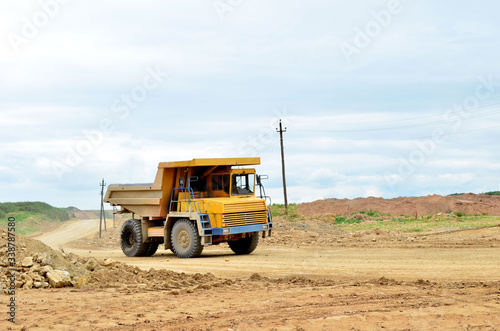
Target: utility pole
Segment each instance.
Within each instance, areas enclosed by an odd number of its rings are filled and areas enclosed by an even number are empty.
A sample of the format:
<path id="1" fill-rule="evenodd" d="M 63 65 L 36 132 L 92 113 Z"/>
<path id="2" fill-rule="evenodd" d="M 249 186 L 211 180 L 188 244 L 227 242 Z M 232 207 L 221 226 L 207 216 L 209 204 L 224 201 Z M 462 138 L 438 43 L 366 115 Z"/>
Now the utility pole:
<path id="1" fill-rule="evenodd" d="M 99 234 L 99 238 L 101 238 L 102 227 L 102 223 L 104 219 L 104 227 L 105 231 L 107 230 L 106 227 L 106 220 L 104 206 L 103 196 L 104 192 L 104 188 L 106 185 L 104 181 L 104 179 L 103 178 L 101 184 L 100 182 L 101 190 L 101 194 L 100 192 L 101 198 L 101 206 L 100 215 Z"/>
<path id="2" fill-rule="evenodd" d="M 279 124 L 279 130 L 277 127 L 276 131 L 280 133 L 281 156 L 282 164 L 282 172 L 283 184 L 284 198 L 285 210 L 285 214 L 287 214 L 288 210 L 287 192 L 286 187 L 285 167 L 284 150 L 283 137 L 283 133 L 286 132 L 286 126 L 283 130 L 281 118 Z"/>

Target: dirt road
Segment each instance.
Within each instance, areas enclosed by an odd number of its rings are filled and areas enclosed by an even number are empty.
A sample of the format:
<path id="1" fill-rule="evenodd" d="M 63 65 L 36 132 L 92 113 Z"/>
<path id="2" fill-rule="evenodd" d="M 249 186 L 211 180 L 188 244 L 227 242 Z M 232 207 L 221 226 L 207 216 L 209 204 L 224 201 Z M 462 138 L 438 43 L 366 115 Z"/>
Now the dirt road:
<path id="1" fill-rule="evenodd" d="M 87 238 L 92 236 L 96 233 L 98 233 L 99 225 L 99 219 L 88 219 L 84 220 L 76 220 L 64 222 L 61 226 L 53 230 L 34 237 L 33 238 L 41 241 L 53 248 L 57 249 L 60 245 L 63 246 L 73 241 L 83 238 Z"/>
<path id="2" fill-rule="evenodd" d="M 126 258 L 118 248 L 80 246 L 82 241 L 69 240 L 91 235 L 96 223 L 82 221 L 70 223 L 38 238 L 54 247 L 63 242 L 65 250 L 86 256 L 106 257 L 145 269 L 154 268 L 190 273 L 212 273 L 219 277 L 211 283 L 200 286 L 179 282 L 179 291 L 145 291 L 141 284 L 123 287 L 117 286 L 101 289 L 59 289 L 19 292 L 19 329 L 23 324 L 29 330 L 89 330 L 256 330 L 332 330 L 336 329 L 357 330 L 472 330 L 499 330 L 500 325 L 500 227 L 423 237 L 403 242 L 380 239 L 364 242 L 354 237 L 340 243 L 299 246 L 293 236 L 289 240 L 291 245 L 262 243 L 252 255 L 236 256 L 228 248 L 221 245 L 205 249 L 201 257 L 196 259 L 179 259 L 168 251 L 160 251 L 151 258 Z M 283 237 L 291 234 L 277 231 L 274 235 Z"/>
<path id="3" fill-rule="evenodd" d="M 333 277 L 342 280 L 355 278 L 360 280 L 387 277 L 410 281 L 421 279 L 427 279 L 439 281 L 490 281 L 500 279 L 500 249 L 475 248 L 465 249 L 439 249 L 423 248 L 419 249 L 399 248 L 338 248 L 316 246 L 299 248 L 279 247 L 261 247 L 250 256 L 236 256 L 226 247 L 205 249 L 202 256 L 196 259 L 179 259 L 169 251 L 162 251 L 149 258 L 126 258 L 120 250 L 85 250 L 65 247 L 65 251 L 84 256 L 92 256 L 102 258 L 109 258 L 145 269 L 167 269 L 179 272 L 200 273 L 210 272 L 219 277 L 248 277 L 256 272 L 268 277 L 301 276 L 316 279 Z"/>
<path id="4" fill-rule="evenodd" d="M 408 281 L 423 279 L 442 281 L 492 281 L 500 279 L 500 247 L 476 247 L 469 245 L 457 248 L 425 247 L 421 247 L 417 244 L 407 247 L 393 247 L 388 243 L 373 247 L 363 247 L 295 246 L 274 246 L 262 245 L 250 256 L 238 256 L 233 254 L 226 244 L 206 248 L 199 259 L 179 259 L 169 251 L 160 250 L 152 257 L 129 258 L 125 256 L 119 248 L 111 249 L 102 249 L 98 247 L 91 249 L 76 248 L 70 242 L 96 234 L 99 220 L 84 220 L 70 222 L 52 231 L 35 238 L 52 247 L 58 248 L 59 244 L 63 245 L 66 252 L 71 252 L 83 256 L 92 256 L 102 258 L 109 258 L 145 269 L 151 268 L 172 270 L 177 272 L 204 273 L 210 272 L 219 277 L 248 277 L 256 272 L 269 277 L 300 276 L 317 279 L 333 277 L 340 280 L 353 279 L 364 280 L 385 277 Z M 489 229 L 490 236 L 500 238 L 500 228 Z M 480 229 L 469 233 L 481 232 Z"/>

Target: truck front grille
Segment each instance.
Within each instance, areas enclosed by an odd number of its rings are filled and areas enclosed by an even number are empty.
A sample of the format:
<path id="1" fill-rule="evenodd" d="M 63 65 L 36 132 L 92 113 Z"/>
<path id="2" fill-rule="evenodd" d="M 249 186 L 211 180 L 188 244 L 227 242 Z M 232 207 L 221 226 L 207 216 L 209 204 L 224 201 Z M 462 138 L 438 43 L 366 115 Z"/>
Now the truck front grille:
<path id="1" fill-rule="evenodd" d="M 259 211 L 244 212 L 234 213 L 227 213 L 223 214 L 222 221 L 225 227 L 238 226 L 246 225 L 259 224 L 266 223 L 268 214 L 266 210 L 261 210 Z"/>
<path id="2" fill-rule="evenodd" d="M 265 207 L 265 202 L 263 201 L 254 201 L 250 202 L 246 202 L 230 203 L 224 205 L 224 213 L 245 213 L 257 211 L 261 211 L 266 208 Z"/>

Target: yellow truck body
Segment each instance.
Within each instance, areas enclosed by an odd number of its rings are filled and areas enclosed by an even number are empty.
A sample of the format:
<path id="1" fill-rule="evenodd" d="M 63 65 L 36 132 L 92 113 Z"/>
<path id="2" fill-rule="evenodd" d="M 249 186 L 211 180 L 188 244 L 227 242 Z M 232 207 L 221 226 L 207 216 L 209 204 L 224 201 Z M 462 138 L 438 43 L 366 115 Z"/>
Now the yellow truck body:
<path id="1" fill-rule="evenodd" d="M 228 158 L 194 159 L 189 161 L 171 162 L 161 162 L 158 166 L 155 182 L 148 184 L 117 184 L 108 186 L 104 201 L 114 206 L 121 206 L 121 213 L 130 213 L 139 216 L 123 224 L 121 234 L 121 244 L 125 254 L 131 256 L 153 255 L 159 243 L 164 243 L 166 249 L 170 249 L 180 257 L 193 257 L 200 254 L 203 246 L 227 242 L 237 254 L 248 254 L 256 248 L 259 232 L 264 236 L 272 234 L 272 218 L 262 191 L 261 181 L 253 168 L 241 168 L 247 166 L 260 164 L 260 158 Z M 258 198 L 255 193 L 256 182 L 261 186 L 261 193 Z"/>

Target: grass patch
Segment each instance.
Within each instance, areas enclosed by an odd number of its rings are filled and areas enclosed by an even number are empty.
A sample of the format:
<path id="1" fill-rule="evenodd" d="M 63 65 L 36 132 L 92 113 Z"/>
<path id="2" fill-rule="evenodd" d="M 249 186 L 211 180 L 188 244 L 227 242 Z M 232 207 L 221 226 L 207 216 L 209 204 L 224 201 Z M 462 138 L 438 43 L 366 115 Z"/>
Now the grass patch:
<path id="1" fill-rule="evenodd" d="M 488 192 L 483 193 L 486 195 L 500 195 L 500 191 L 492 191 Z M 451 193 L 453 194 L 449 194 L 449 196 L 458 196 L 466 194 L 464 193 Z"/>
<path id="2" fill-rule="evenodd" d="M 350 219 L 343 216 L 337 216 L 335 219 L 335 223 L 338 224 L 355 224 L 363 222 L 361 221 L 363 220 L 355 219 Z"/>
<path id="3" fill-rule="evenodd" d="M 6 215 L 10 213 L 25 212 L 32 214 L 41 214 L 46 216 L 52 219 L 60 221 L 65 221 L 71 218 L 71 214 L 67 209 L 54 207 L 46 203 L 40 202 L 7 202 L 5 203 L 0 203 L 0 218 L 5 218 Z"/>
<path id="4" fill-rule="evenodd" d="M 387 213 L 386 214 L 378 212 L 379 211 L 368 210 L 370 211 L 364 211 L 354 212 L 350 214 L 352 215 L 357 214 L 357 213 L 369 216 L 370 217 L 376 217 L 391 216 L 391 214 Z"/>
<path id="5" fill-rule="evenodd" d="M 377 228 L 389 231 L 397 231 L 405 233 L 427 233 L 453 231 L 459 230 L 474 229 L 485 227 L 500 226 L 500 217 L 479 215 L 467 215 L 463 214 L 459 217 L 453 217 L 448 215 L 440 216 L 426 216 L 417 218 L 408 216 L 404 216 L 390 217 L 385 219 L 377 218 L 372 219 L 368 222 L 352 219 L 346 216 L 330 215 L 319 215 L 313 218 L 320 221 L 331 223 L 335 223 L 337 228 L 350 232 L 354 232 L 362 230 L 371 230 Z M 460 214 L 456 211 L 455 215 Z"/>
<path id="6" fill-rule="evenodd" d="M 16 220 L 16 229 L 17 233 L 24 235 L 31 233 L 40 231 L 47 223 L 60 223 L 74 217 L 74 214 L 66 209 L 54 207 L 42 202 L 9 202 L 7 203 L 0 203 L 0 228 L 7 228 L 8 218 L 13 216 Z"/>
<path id="7" fill-rule="evenodd" d="M 284 204 L 275 204 L 271 205 L 271 212 L 273 217 L 285 216 L 287 220 L 291 221 L 304 220 L 306 219 L 299 213 L 298 206 L 298 204 L 294 203 L 290 204 L 288 204 L 288 213 L 285 213 L 285 209 Z"/>

